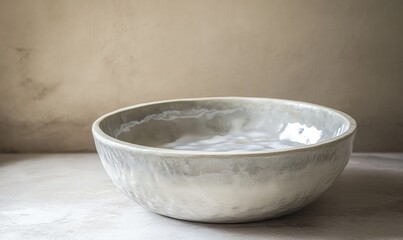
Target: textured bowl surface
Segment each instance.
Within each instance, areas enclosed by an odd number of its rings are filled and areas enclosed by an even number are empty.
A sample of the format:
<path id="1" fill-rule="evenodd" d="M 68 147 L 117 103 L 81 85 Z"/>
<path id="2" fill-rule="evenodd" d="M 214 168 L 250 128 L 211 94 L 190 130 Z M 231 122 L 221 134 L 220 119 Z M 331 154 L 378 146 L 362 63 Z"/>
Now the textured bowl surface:
<path id="1" fill-rule="evenodd" d="M 108 174 L 119 189 L 144 207 L 154 212 L 175 218 L 193 221 L 210 222 L 240 222 L 261 220 L 275 217 L 292 212 L 310 203 L 328 188 L 345 167 L 351 154 L 353 141 L 356 129 L 356 123 L 351 117 L 339 111 L 313 104 L 286 100 L 259 98 L 224 97 L 215 98 L 183 99 L 142 104 L 118 110 L 103 116 L 94 123 L 92 129 L 97 150 Z"/>

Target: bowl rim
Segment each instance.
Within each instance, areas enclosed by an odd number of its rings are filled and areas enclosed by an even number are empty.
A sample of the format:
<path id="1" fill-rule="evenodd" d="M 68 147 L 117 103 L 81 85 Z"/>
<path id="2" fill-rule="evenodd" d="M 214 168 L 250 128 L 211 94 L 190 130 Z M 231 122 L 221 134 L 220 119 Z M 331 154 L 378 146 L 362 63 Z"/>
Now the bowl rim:
<path id="1" fill-rule="evenodd" d="M 185 98 L 157 101 L 137 104 L 122 108 L 116 110 L 103 115 L 94 122 L 92 126 L 92 132 L 95 139 L 109 145 L 126 148 L 126 149 L 161 155 L 175 156 L 179 155 L 186 156 L 232 156 L 269 156 L 283 153 L 300 152 L 320 148 L 346 139 L 355 134 L 357 126 L 356 122 L 352 117 L 345 113 L 338 110 L 320 105 L 302 101 L 274 98 L 252 97 L 236 97 L 230 96 L 228 97 L 213 97 L 191 98 Z M 204 151 L 182 150 L 153 147 L 123 141 L 108 135 L 100 128 L 99 124 L 106 118 L 112 115 L 125 111 L 152 105 L 176 102 L 191 101 L 210 101 L 213 100 L 238 100 L 261 101 L 266 101 L 279 102 L 287 104 L 303 104 L 303 105 L 332 112 L 338 114 L 350 123 L 348 129 L 343 133 L 335 137 L 333 137 L 318 143 L 294 147 L 277 149 L 270 149 L 262 151 L 230 152 L 216 152 Z"/>

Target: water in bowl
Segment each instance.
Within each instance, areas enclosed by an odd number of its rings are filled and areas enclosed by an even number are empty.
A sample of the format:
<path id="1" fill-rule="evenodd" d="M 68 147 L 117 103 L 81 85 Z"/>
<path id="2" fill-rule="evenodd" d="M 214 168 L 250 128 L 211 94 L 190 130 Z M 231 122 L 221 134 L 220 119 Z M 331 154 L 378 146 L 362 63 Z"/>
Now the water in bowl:
<path id="1" fill-rule="evenodd" d="M 297 123 L 289 123 L 279 135 L 275 137 L 268 136 L 264 131 L 258 130 L 248 130 L 232 131 L 223 136 L 219 135 L 211 137 L 205 137 L 190 135 L 186 135 L 179 138 L 172 142 L 164 144 L 159 147 L 170 149 L 194 151 L 221 152 L 240 152 L 263 151 L 273 149 L 280 149 L 289 148 L 313 144 L 319 141 L 322 135 L 322 132 L 314 127 L 309 127 L 303 124 Z"/>

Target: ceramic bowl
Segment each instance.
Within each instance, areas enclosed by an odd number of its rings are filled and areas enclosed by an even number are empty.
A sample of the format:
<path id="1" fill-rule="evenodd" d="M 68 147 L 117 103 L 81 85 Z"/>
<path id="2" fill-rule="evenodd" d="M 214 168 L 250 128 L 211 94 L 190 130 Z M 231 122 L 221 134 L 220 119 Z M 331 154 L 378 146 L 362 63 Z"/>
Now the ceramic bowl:
<path id="1" fill-rule="evenodd" d="M 224 97 L 216 98 L 182 99 L 141 104 L 118 110 L 100 117 L 93 125 L 92 129 L 97 151 L 107 172 L 114 183 L 121 191 L 147 209 L 159 214 L 179 219 L 204 222 L 227 223 L 253 221 L 277 217 L 292 212 L 305 206 L 313 201 L 330 186 L 343 170 L 349 160 L 357 123 L 347 114 L 325 107 L 308 103 L 286 100 L 258 98 Z"/>

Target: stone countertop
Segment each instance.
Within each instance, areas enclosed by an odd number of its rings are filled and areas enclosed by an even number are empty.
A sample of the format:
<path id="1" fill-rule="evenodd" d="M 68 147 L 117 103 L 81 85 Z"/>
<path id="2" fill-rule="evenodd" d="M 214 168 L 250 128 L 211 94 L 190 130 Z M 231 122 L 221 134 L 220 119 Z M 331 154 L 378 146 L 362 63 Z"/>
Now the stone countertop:
<path id="1" fill-rule="evenodd" d="M 354 154 L 345 170 L 332 187 L 315 202 L 307 207 L 295 213 L 278 219 L 244 224 L 208 224 L 188 222 L 168 218 L 147 211 L 119 192 L 109 179 L 96 154 L 1 154 L 0 159 L 0 239 L 10 240 L 17 239 L 120 239 L 250 239 L 403 239 L 403 154 Z"/>

